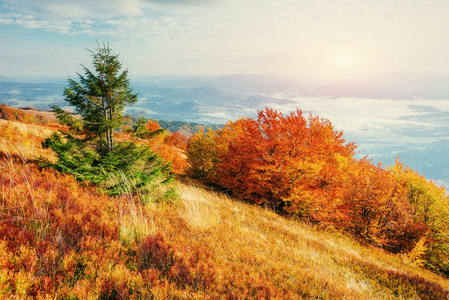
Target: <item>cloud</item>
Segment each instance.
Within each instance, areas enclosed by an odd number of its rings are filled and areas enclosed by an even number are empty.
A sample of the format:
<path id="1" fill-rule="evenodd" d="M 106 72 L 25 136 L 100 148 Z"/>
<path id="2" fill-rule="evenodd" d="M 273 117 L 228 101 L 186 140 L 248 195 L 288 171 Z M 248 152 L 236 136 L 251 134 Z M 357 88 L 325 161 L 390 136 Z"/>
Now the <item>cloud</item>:
<path id="1" fill-rule="evenodd" d="M 449 20 L 446 13 L 449 8 L 449 1 L 433 1 L 423 2 L 416 0 L 405 3 L 398 0 L 381 0 L 377 2 L 350 0 L 321 0 L 309 1 L 287 0 L 278 1 L 266 0 L 62 0 L 0 0 L 0 23 L 2 34 L 10 36 L 17 34 L 36 37 L 42 31 L 67 35 L 45 35 L 48 40 L 52 37 L 59 43 L 65 38 L 70 43 L 94 43 L 95 39 L 103 41 L 108 40 L 123 53 L 129 53 L 130 60 L 135 59 L 136 69 L 142 68 L 142 61 L 150 61 L 164 72 L 224 73 L 228 72 L 299 73 L 320 76 L 346 76 L 345 70 L 329 63 L 329 58 L 339 53 L 350 54 L 359 57 L 360 72 L 353 68 L 349 72 L 370 73 L 393 69 L 400 71 L 419 64 L 419 70 L 428 70 L 426 65 L 434 64 L 431 70 L 448 72 L 449 58 L 446 52 Z M 168 70 L 166 64 L 171 64 L 172 68 Z"/>
<path id="2" fill-rule="evenodd" d="M 214 4 L 220 2 L 220 0 L 142 0 L 145 2 L 152 3 L 160 5 L 207 5 Z"/>
<path id="3" fill-rule="evenodd" d="M 71 19 L 88 18 L 96 18 L 100 19 L 121 16 L 129 16 L 142 14 L 142 7 L 146 5 L 139 0 L 129 0 L 125 1 L 119 0 L 97 0 L 93 1 L 89 0 L 79 0 L 75 1 L 69 0 L 41 0 L 37 1 L 33 0 L 5 0 L 8 7 L 16 11 L 20 11 L 24 13 L 33 14 L 43 18 L 67 18 Z"/>
<path id="4" fill-rule="evenodd" d="M 0 24 L 5 25 L 13 24 L 14 22 L 15 21 L 9 18 L 0 17 Z"/>
<path id="5" fill-rule="evenodd" d="M 28 29 L 43 29 L 50 32 L 67 33 L 71 31 L 71 22 L 67 20 L 60 19 L 56 19 L 48 20 L 41 18 L 31 14 L 17 13 L 4 13 L 0 15 L 0 25 L 14 25 Z"/>
<path id="6" fill-rule="evenodd" d="M 94 0 L 38 0 L 4 0 L 5 4 L 0 9 L 0 25 L 6 25 L 20 27 L 32 30 L 42 30 L 66 34 L 97 36 L 109 35 L 113 37 L 122 37 L 123 39 L 148 40 L 160 35 L 170 36 L 177 35 L 181 31 L 185 32 L 186 28 L 181 28 L 180 22 L 189 18 L 201 18 L 204 14 L 198 15 L 198 10 L 192 15 L 192 10 L 197 9 L 197 6 L 206 6 L 218 3 L 223 0 Z M 195 31 L 202 28 L 195 27 Z"/>
<path id="7" fill-rule="evenodd" d="M 114 28 L 119 26 L 123 19 L 133 18 L 142 15 L 143 8 L 149 6 L 139 0 L 129 0 L 125 1 L 117 0 L 79 0 L 75 1 L 61 0 L 5 0 L 5 4 L 0 9 L 0 25 L 20 27 L 31 30 L 43 30 L 55 33 L 96 36 L 110 34 L 114 36 L 118 31 Z M 117 20 L 117 24 L 106 23 L 111 20 Z"/>

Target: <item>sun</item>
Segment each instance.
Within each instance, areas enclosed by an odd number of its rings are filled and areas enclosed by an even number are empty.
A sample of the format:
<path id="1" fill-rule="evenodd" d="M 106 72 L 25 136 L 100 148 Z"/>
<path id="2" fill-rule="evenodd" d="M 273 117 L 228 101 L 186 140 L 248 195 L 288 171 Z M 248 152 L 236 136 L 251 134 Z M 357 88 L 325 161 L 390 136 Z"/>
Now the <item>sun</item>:
<path id="1" fill-rule="evenodd" d="M 353 49 L 328 49 L 324 54 L 319 61 L 318 67 L 318 73 L 321 78 L 326 78 L 330 80 L 342 79 L 352 77 L 356 75 L 361 73 L 362 70 L 361 61 L 363 57 Z"/>
<path id="2" fill-rule="evenodd" d="M 355 56 L 351 54 L 347 53 L 337 53 L 332 56 L 332 61 L 336 66 L 345 67 L 351 67 L 355 65 L 356 61 Z"/>

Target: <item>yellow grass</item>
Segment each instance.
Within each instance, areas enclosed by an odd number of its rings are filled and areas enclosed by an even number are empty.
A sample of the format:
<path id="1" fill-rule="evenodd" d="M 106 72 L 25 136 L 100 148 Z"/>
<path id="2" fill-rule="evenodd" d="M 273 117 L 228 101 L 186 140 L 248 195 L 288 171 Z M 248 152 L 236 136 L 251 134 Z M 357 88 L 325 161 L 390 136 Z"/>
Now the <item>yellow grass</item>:
<path id="1" fill-rule="evenodd" d="M 55 130 L 55 129 L 40 125 L 30 124 L 26 124 L 19 122 L 5 121 L 7 120 L 0 119 L 0 126 L 4 124 L 11 123 L 17 132 L 23 135 L 30 136 L 36 138 L 45 138 L 52 134 Z"/>
<path id="2" fill-rule="evenodd" d="M 33 160 L 37 157 L 41 156 L 53 161 L 53 155 L 51 150 L 41 148 L 41 141 L 50 136 L 56 129 L 38 125 L 19 123 L 21 122 L 13 122 L 0 119 L 0 151 L 19 157 L 26 160 Z"/>
<path id="3" fill-rule="evenodd" d="M 309 280 L 319 288 L 320 283 L 328 285 L 344 294 L 346 299 L 394 299 L 398 296 L 371 278 L 367 272 L 359 271 L 358 266 L 362 269 L 367 266 L 381 271 L 397 272 L 424 277 L 449 289 L 449 281 L 423 269 L 407 266 L 399 256 L 391 255 L 373 247 L 364 247 L 353 240 L 337 232 L 321 230 L 291 219 L 287 219 L 269 210 L 237 201 L 225 195 L 187 184 L 179 184 L 179 190 L 183 205 L 178 214 L 192 227 L 208 235 L 207 243 L 224 264 L 239 261 L 250 261 L 258 266 L 260 272 L 275 268 L 280 276 L 285 276 L 288 280 L 299 281 Z M 411 299 L 419 299 L 418 295 L 414 295 Z"/>

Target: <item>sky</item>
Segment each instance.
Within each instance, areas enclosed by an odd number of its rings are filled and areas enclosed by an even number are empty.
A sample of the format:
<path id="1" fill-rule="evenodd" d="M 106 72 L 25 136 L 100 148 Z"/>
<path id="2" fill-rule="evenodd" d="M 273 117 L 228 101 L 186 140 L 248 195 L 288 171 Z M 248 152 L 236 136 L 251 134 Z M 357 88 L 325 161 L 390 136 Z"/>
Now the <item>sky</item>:
<path id="1" fill-rule="evenodd" d="M 397 72 L 425 72 L 449 74 L 449 1 L 445 0 L 220 0 L 13 0 L 0 0 L 0 75 L 11 77 L 57 77 L 66 78 L 82 71 L 80 64 L 91 67 L 91 55 L 86 49 L 96 50 L 98 44 L 108 43 L 132 77 L 163 74 L 198 75 L 245 74 L 268 74 L 289 75 L 326 80 L 332 80 L 367 74 Z"/>

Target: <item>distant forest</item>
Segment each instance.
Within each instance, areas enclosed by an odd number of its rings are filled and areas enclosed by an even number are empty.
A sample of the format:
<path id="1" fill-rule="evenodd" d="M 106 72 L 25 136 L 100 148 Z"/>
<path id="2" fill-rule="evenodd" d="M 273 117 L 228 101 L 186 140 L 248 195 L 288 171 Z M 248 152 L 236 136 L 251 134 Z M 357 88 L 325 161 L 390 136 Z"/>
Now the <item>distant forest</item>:
<path id="1" fill-rule="evenodd" d="M 189 132 L 193 134 L 197 132 L 202 128 L 209 128 L 209 127 L 213 130 L 219 130 L 224 126 L 220 124 L 210 124 L 206 125 L 194 122 L 178 121 L 172 121 L 152 119 L 151 118 L 147 120 L 156 121 L 162 128 L 168 131 L 173 133 L 178 131 Z M 126 125 L 133 125 L 137 123 L 137 121 L 144 115 L 139 114 L 135 115 L 130 115 L 130 122 Z"/>
<path id="2" fill-rule="evenodd" d="M 163 129 L 168 130 L 171 132 L 174 132 L 179 131 L 184 128 L 188 129 L 193 133 L 197 132 L 200 128 L 205 127 L 211 127 L 213 131 L 214 130 L 218 130 L 218 129 L 222 128 L 222 125 L 217 125 L 215 124 L 206 126 L 202 124 L 192 122 L 176 121 L 154 120 L 152 120 L 157 122 Z"/>

